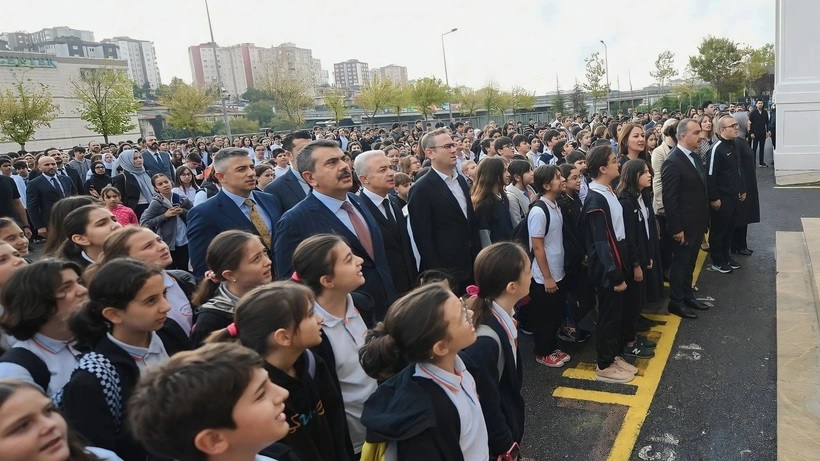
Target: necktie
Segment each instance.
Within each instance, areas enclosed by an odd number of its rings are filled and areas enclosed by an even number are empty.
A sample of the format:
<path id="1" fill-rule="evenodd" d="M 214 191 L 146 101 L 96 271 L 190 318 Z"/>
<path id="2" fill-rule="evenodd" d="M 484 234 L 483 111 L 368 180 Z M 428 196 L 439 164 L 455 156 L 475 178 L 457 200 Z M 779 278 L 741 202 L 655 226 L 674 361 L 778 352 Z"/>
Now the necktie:
<path id="1" fill-rule="evenodd" d="M 63 176 L 66 176 L 65 170 L 63 168 L 59 168 L 61 169 L 58 169 L 59 174 Z"/>
<path id="2" fill-rule="evenodd" d="M 390 202 L 388 198 L 385 198 L 382 203 L 382 205 L 384 208 L 388 220 L 394 227 L 396 226 L 396 222 L 393 215 L 391 211 L 391 207 Z"/>
<path id="3" fill-rule="evenodd" d="M 693 159 L 695 167 L 701 180 L 703 180 L 704 179 L 701 162 L 700 158 L 693 152 L 692 152 L 688 155 Z"/>
<path id="4" fill-rule="evenodd" d="M 374 253 L 371 235 L 368 227 L 354 210 L 351 202 L 343 201 L 341 208 L 347 212 L 358 238 L 365 250 L 372 259 L 374 258 Z"/>
<path id="5" fill-rule="evenodd" d="M 244 204 L 248 206 L 250 210 L 251 221 L 262 239 L 265 245 L 269 250 L 271 247 L 271 239 L 270 232 L 261 215 L 256 208 L 253 200 L 249 198 L 244 200 Z"/>
<path id="6" fill-rule="evenodd" d="M 51 178 L 51 183 L 52 181 L 53 186 L 62 197 L 65 197 L 65 195 L 60 184 L 56 176 Z"/>
<path id="7" fill-rule="evenodd" d="M 158 164 L 158 165 L 163 166 L 163 162 L 162 161 L 159 153 L 156 153 L 155 156 L 156 160 Z"/>

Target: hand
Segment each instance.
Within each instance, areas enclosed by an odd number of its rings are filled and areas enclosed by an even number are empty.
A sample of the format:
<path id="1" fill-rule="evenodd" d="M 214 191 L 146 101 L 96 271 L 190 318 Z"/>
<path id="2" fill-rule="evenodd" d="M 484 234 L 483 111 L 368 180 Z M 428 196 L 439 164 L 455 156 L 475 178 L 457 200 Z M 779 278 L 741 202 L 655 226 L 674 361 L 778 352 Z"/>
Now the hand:
<path id="1" fill-rule="evenodd" d="M 721 205 L 721 201 L 719 199 L 712 202 L 711 203 L 711 207 L 716 211 L 720 209 Z"/>
<path id="2" fill-rule="evenodd" d="M 643 272 L 640 266 L 638 266 L 633 268 L 633 277 L 636 282 L 642 282 L 643 280 Z"/>
<path id="3" fill-rule="evenodd" d="M 175 217 L 181 213 L 181 208 L 177 206 L 168 209 L 164 214 L 165 217 L 169 219 Z"/>
<path id="4" fill-rule="evenodd" d="M 44 228 L 40 228 L 37 230 L 38 234 L 39 235 L 44 238 L 46 238 L 47 234 L 47 228 L 43 227 Z"/>
<path id="5" fill-rule="evenodd" d="M 673 240 L 674 240 L 682 245 L 685 240 L 685 236 L 683 231 L 680 232 L 672 235 Z"/>
<path id="6" fill-rule="evenodd" d="M 623 292 L 627 289 L 627 285 L 626 282 L 622 282 L 622 283 L 614 287 L 614 291 L 617 292 Z"/>
<path id="7" fill-rule="evenodd" d="M 544 287 L 546 292 L 551 294 L 557 292 L 558 288 L 557 284 L 554 279 L 550 278 L 546 279 L 545 280 Z"/>
<path id="8" fill-rule="evenodd" d="M 745 193 L 741 193 L 738 198 L 741 202 L 745 201 L 747 194 Z"/>
<path id="9" fill-rule="evenodd" d="M 654 265 L 654 262 L 651 258 L 649 262 L 649 263 L 646 268 L 649 270 L 653 269 Z"/>
<path id="10" fill-rule="evenodd" d="M 32 235 L 32 231 L 31 231 L 30 227 L 25 227 L 23 230 L 24 234 L 27 239 L 31 239 Z"/>
<path id="11" fill-rule="evenodd" d="M 89 193 L 92 197 L 99 198 L 99 194 L 98 193 L 95 189 L 91 188 L 90 190 L 89 188 Z"/>
<path id="12" fill-rule="evenodd" d="M 755 139 L 755 136 L 752 132 L 750 135 L 751 139 Z"/>

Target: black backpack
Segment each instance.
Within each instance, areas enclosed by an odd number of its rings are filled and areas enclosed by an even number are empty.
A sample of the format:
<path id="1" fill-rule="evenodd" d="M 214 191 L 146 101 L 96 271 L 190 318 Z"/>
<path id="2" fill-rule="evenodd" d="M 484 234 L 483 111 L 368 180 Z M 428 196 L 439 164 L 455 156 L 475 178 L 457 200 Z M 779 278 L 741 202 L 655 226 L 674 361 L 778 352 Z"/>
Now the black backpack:
<path id="1" fill-rule="evenodd" d="M 19 347 L 13 347 L 0 356 L 0 362 L 5 363 L 12 363 L 20 366 L 26 369 L 30 374 L 35 384 L 41 387 L 46 394 L 50 383 L 51 374 L 45 362 L 32 352 L 27 349 Z"/>
<path id="2" fill-rule="evenodd" d="M 526 216 L 519 222 L 513 230 L 512 238 L 513 242 L 523 246 L 524 250 L 528 253 L 532 260 L 534 256 L 530 247 L 530 239 L 528 225 L 528 220 L 529 214 L 533 207 L 538 207 L 543 211 L 546 217 L 546 230 L 548 231 L 550 224 L 550 214 L 546 204 L 539 198 L 530 206 Z"/>

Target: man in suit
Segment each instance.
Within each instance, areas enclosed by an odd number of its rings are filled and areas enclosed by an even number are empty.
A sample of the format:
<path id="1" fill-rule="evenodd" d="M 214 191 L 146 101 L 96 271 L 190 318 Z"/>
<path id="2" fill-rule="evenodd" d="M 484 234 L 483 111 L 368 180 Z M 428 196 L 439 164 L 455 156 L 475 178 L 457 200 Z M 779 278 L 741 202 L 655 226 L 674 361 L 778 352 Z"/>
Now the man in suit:
<path id="1" fill-rule="evenodd" d="M 663 205 L 666 217 L 667 230 L 673 238 L 670 274 L 670 291 L 669 312 L 684 318 L 697 318 L 697 314 L 691 309 L 705 310 L 709 307 L 696 300 L 692 290 L 692 280 L 694 268 L 705 231 L 709 221 L 709 211 L 706 184 L 706 175 L 697 152 L 701 130 L 699 125 L 694 119 L 686 118 L 679 122 L 677 130 L 678 144 L 671 152 L 662 166 L 661 173 L 663 192 Z"/>
<path id="2" fill-rule="evenodd" d="M 54 204 L 61 199 L 68 196 L 77 195 L 77 190 L 72 180 L 67 176 L 57 175 L 57 163 L 53 157 L 43 156 L 38 161 L 38 167 L 42 174 L 28 183 L 27 192 L 27 210 L 34 228 L 41 237 L 46 237 L 51 210 Z"/>
<path id="3" fill-rule="evenodd" d="M 213 159 L 213 168 L 222 188 L 215 196 L 190 210 L 188 214 L 188 224 L 187 233 L 189 241 L 189 252 L 194 275 L 201 278 L 207 270 L 206 253 L 208 246 L 216 235 L 227 230 L 243 230 L 260 236 L 268 251 L 273 249 L 274 229 L 281 213 L 270 195 L 256 191 L 256 177 L 252 160 L 244 149 L 226 148 L 219 151 Z"/>
<path id="4" fill-rule="evenodd" d="M 459 294 L 471 283 L 473 262 L 480 248 L 478 232 L 468 186 L 465 179 L 455 171 L 456 160 L 456 144 L 445 130 L 439 129 L 425 135 L 422 139 L 421 146 L 430 162 L 432 170 L 417 181 L 410 190 L 408 206 L 409 216 L 416 245 L 421 258 L 420 271 L 435 269 L 446 271 L 458 284 Z"/>
<path id="5" fill-rule="evenodd" d="M 381 150 L 362 152 L 355 159 L 354 166 L 362 185 L 362 189 L 359 194 L 361 200 L 377 222 L 383 238 L 386 256 L 396 291 L 400 295 L 411 290 L 415 285 L 418 274 L 414 257 L 412 251 L 406 220 L 399 205 L 391 197 L 390 191 L 394 189 L 394 172 L 390 167 L 390 161 Z"/>
<path id="6" fill-rule="evenodd" d="M 764 160 L 764 150 L 766 138 L 772 133 L 769 130 L 769 115 L 764 108 L 764 103 L 762 99 L 757 99 L 755 109 L 749 115 L 751 137 L 752 141 L 753 151 L 759 153 L 758 165 L 763 167 L 767 166 Z"/>
<path id="7" fill-rule="evenodd" d="M 44 151 L 44 156 L 52 157 L 56 164 L 56 174 L 59 176 L 68 177 L 74 186 L 74 191 L 71 195 L 84 194 L 84 180 L 80 178 L 80 176 L 78 172 L 72 168 L 65 166 L 63 158 L 58 148 L 49 148 Z M 42 171 L 37 170 L 30 173 L 29 180 L 30 181 L 41 175 Z"/>
<path id="8" fill-rule="evenodd" d="M 307 131 L 296 131 L 285 136 L 282 147 L 288 154 L 290 158 L 290 171 L 285 173 L 281 177 L 277 175 L 273 182 L 266 186 L 264 191 L 274 197 L 274 200 L 278 207 L 283 213 L 289 210 L 306 197 L 310 191 L 310 186 L 300 174 L 297 169 L 296 160 L 297 156 L 303 147 L 312 141 L 311 134 Z"/>
<path id="9" fill-rule="evenodd" d="M 174 170 L 169 153 L 160 151 L 156 136 L 152 135 L 147 135 L 144 141 L 146 148 L 142 153 L 144 167 L 152 176 L 156 174 L 164 174 L 173 182 L 175 177 Z"/>
<path id="10" fill-rule="evenodd" d="M 383 319 L 387 309 L 396 297 L 395 291 L 385 252 L 383 238 L 377 222 L 358 196 L 348 192 L 353 184 L 352 171 L 343 160 L 344 154 L 334 140 L 320 139 L 307 144 L 297 155 L 298 170 L 313 189 L 307 197 L 283 215 L 276 228 L 274 248 L 275 263 L 278 276 L 283 279 L 290 278 L 292 273 L 292 256 L 297 246 L 307 237 L 322 233 L 338 234 L 345 239 L 355 254 L 363 259 L 362 270 L 365 280 L 364 285 L 357 290 L 366 294 L 372 299 L 371 318 L 375 321 Z M 368 310 L 366 306 L 356 304 L 358 308 Z"/>

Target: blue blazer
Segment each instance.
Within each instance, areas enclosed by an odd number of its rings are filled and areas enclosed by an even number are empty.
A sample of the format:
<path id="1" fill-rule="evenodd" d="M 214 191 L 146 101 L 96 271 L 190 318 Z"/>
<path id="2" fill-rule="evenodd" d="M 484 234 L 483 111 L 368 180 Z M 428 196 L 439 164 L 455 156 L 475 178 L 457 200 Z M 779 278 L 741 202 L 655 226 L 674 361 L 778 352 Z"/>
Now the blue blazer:
<path id="1" fill-rule="evenodd" d="M 339 235 L 345 239 L 350 246 L 354 254 L 364 259 L 362 270 L 366 282 L 358 291 L 364 292 L 372 298 L 374 320 L 383 319 L 387 309 L 396 298 L 395 289 L 386 257 L 382 235 L 377 222 L 356 194 L 348 193 L 347 197 L 364 218 L 371 234 L 375 258 L 370 257 L 356 236 L 318 199 L 312 193 L 284 214 L 276 227 L 274 245 L 274 254 L 276 271 L 280 279 L 289 279 L 293 273 L 292 258 L 297 246 L 305 239 L 316 234 L 327 233 Z M 364 310 L 366 306 L 356 306 Z"/>
<path id="2" fill-rule="evenodd" d="M 306 195 L 296 175 L 297 173 L 292 169 L 285 174 L 281 178 L 277 178 L 264 188 L 264 192 L 273 196 L 276 203 L 280 210 L 284 213 L 291 209 L 305 198 Z"/>
<path id="3" fill-rule="evenodd" d="M 158 164 L 154 156 L 148 150 L 144 150 L 140 153 L 142 154 L 144 168 L 153 175 L 162 173 L 169 177 L 169 178 L 173 184 L 175 177 L 175 169 L 171 162 L 171 158 L 169 153 L 160 151 L 159 154 L 163 164 Z"/>
<path id="4" fill-rule="evenodd" d="M 206 261 L 206 251 L 211 242 L 219 233 L 229 230 L 242 230 L 259 235 L 252 223 L 228 196 L 222 190 L 204 203 L 192 208 L 188 213 L 187 232 L 189 243 L 189 251 L 193 274 L 200 279 L 208 269 Z M 251 193 L 253 199 L 271 219 L 271 241 L 274 242 L 274 229 L 281 216 L 281 213 L 270 195 L 262 192 L 255 191 Z"/>

